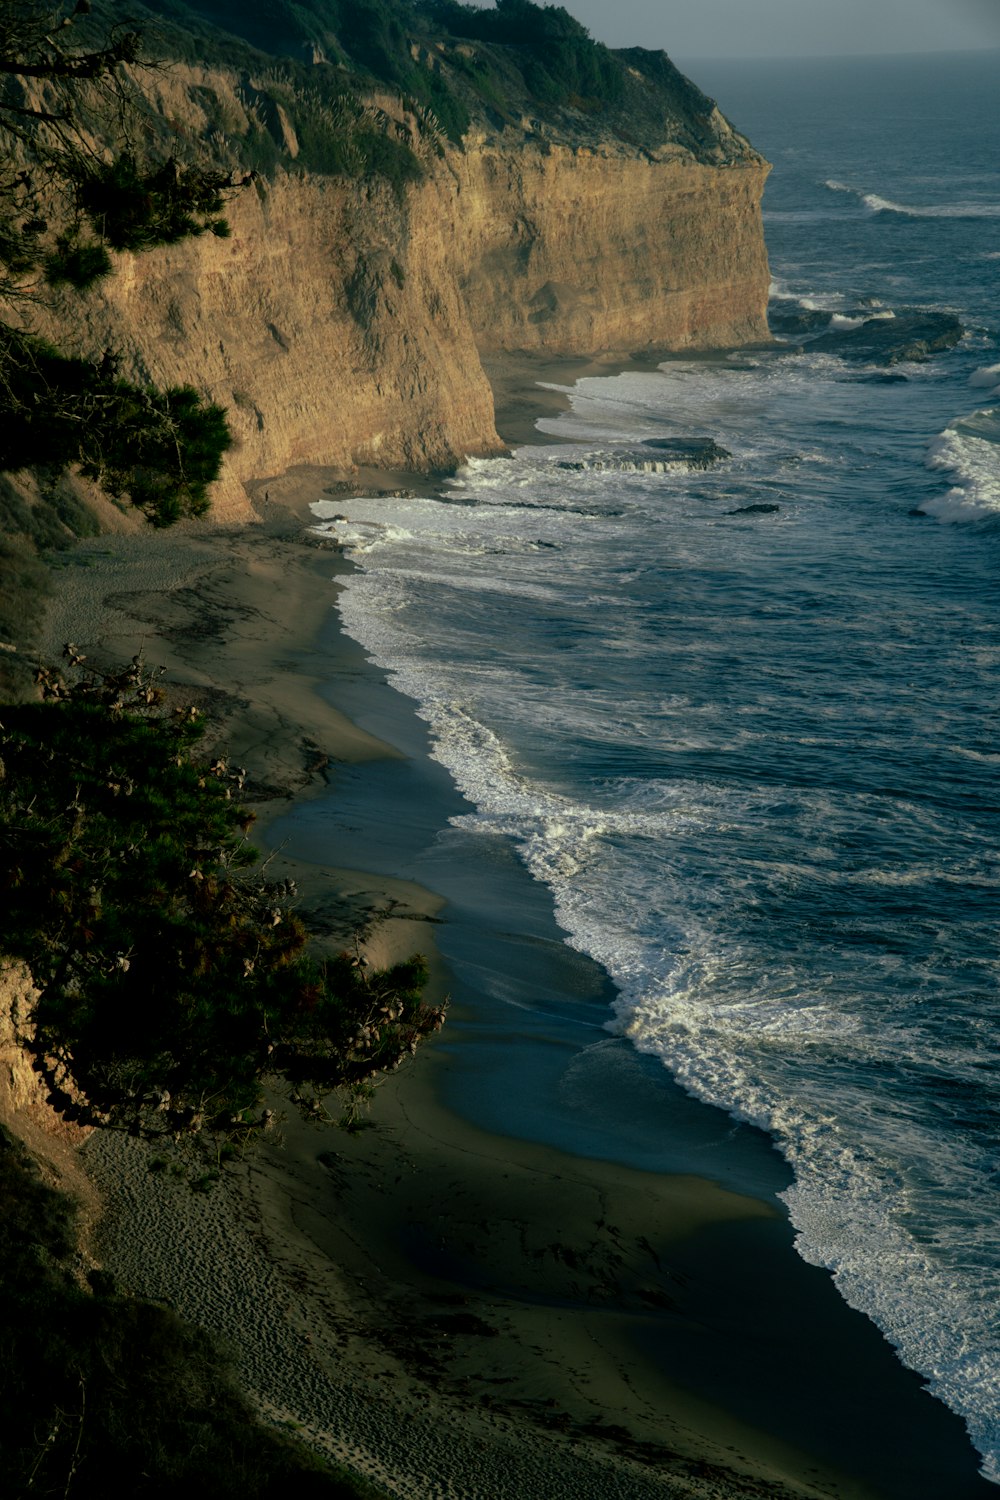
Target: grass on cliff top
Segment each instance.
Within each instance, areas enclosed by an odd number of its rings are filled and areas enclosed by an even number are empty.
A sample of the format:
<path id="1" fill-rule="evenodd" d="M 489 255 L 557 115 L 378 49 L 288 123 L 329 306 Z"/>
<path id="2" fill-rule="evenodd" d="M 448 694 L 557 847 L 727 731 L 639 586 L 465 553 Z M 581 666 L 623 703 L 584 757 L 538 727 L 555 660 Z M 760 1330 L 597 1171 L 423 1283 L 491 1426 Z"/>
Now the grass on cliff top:
<path id="1" fill-rule="evenodd" d="M 209 1334 L 181 1320 L 169 1308 L 119 1295 L 106 1273 L 90 1272 L 89 1283 L 79 1275 L 75 1207 L 69 1198 L 45 1185 L 21 1142 L 0 1126 L 0 1290 L 5 1308 L 0 1341 L 0 1434 L 5 1494 L 80 1497 L 101 1495 L 198 1500 L 284 1500 L 290 1493 L 303 1500 L 384 1500 L 382 1493 L 343 1471 L 335 1471 L 296 1442 L 262 1424 L 239 1389 L 227 1354 Z"/>
<path id="2" fill-rule="evenodd" d="M 565 7 L 522 0 L 499 0 L 492 10 L 454 0 L 144 0 L 164 43 L 188 61 L 260 68 L 265 59 L 280 59 L 296 86 L 321 95 L 333 88 L 344 94 L 368 89 L 374 81 L 395 91 L 428 123 L 459 145 L 474 116 L 518 124 L 525 113 L 562 120 L 585 135 L 589 120 L 639 148 L 675 139 L 698 156 L 715 145 L 711 100 L 679 73 L 665 53 L 637 48 L 616 52 L 596 41 Z M 373 159 L 365 165 L 370 175 L 381 175 L 385 164 Z M 305 153 L 298 165 L 313 166 Z M 298 131 L 301 116 L 291 115 Z"/>

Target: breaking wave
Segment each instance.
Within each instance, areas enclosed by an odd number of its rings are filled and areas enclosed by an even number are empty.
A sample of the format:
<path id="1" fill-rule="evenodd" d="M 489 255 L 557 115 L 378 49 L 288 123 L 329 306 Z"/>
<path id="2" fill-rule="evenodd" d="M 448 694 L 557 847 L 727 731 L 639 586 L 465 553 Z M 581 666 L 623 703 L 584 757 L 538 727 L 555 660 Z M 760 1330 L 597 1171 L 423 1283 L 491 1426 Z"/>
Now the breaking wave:
<path id="1" fill-rule="evenodd" d="M 948 494 L 925 504 L 922 510 L 943 520 L 960 521 L 976 520 L 1000 515 L 1000 407 L 982 409 L 968 416 L 954 420 L 929 446 L 926 461 L 928 468 L 948 475 L 954 485 Z"/>
<path id="2" fill-rule="evenodd" d="M 858 189 L 834 179 L 827 179 L 824 185 L 829 191 L 853 197 L 873 213 L 883 213 L 918 219 L 928 218 L 955 219 L 989 219 L 1000 218 L 1000 203 L 969 201 L 945 204 L 919 205 L 902 204 L 873 193 Z"/>

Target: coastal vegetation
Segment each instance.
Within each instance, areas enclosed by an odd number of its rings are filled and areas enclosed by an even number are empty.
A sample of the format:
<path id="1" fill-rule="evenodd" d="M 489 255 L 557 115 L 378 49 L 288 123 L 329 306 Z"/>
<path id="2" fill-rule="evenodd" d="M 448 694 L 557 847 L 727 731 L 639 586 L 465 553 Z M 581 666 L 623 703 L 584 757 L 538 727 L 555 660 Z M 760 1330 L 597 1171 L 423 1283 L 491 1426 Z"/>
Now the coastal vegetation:
<path id="1" fill-rule="evenodd" d="M 232 442 L 223 409 L 188 386 L 167 387 L 141 386 L 118 377 L 116 360 L 110 353 L 98 362 L 65 355 L 46 341 L 0 323 L 0 472 L 42 468 L 54 474 L 73 466 L 115 498 L 125 497 L 156 526 L 167 526 L 185 516 L 202 516 L 209 507 L 208 486 L 218 476 L 222 455 Z"/>
<path id="2" fill-rule="evenodd" d="M 273 115 L 265 104 L 256 126 L 214 144 L 225 159 L 248 161 L 248 149 L 260 152 L 261 170 L 334 170 L 356 176 L 395 177 L 409 156 L 412 170 L 428 143 L 433 150 L 444 139 L 460 147 L 473 121 L 518 129 L 530 118 L 594 128 L 632 144 L 643 138 L 659 145 L 666 130 L 698 152 L 712 134 L 704 128 L 714 106 L 662 53 L 638 48 L 614 52 L 598 42 L 563 6 L 523 0 L 500 0 L 490 9 L 456 0 L 228 0 L 146 0 L 139 13 L 147 15 L 163 56 L 248 70 L 266 98 L 280 105 L 295 132 L 298 152 L 290 151 L 287 133 L 274 129 Z M 394 95 L 414 126 L 399 130 L 395 119 L 372 112 L 372 91 Z"/>
<path id="3" fill-rule="evenodd" d="M 67 357 L 31 332 L 32 310 L 41 298 L 62 287 L 82 292 L 112 272 L 111 250 L 136 252 L 208 232 L 223 235 L 228 231 L 221 209 L 232 178 L 206 163 L 150 156 L 135 143 L 135 107 L 123 70 L 139 62 L 143 43 L 135 30 L 114 26 L 95 32 L 87 29 L 89 0 L 78 0 L 74 8 L 5 1 L 0 6 L 0 137 L 5 159 L 0 182 L 0 472 L 37 468 L 56 473 L 72 464 L 117 498 L 128 497 L 158 526 L 207 509 L 207 491 L 230 441 L 223 411 L 189 386 L 162 390 L 120 378 L 116 353 L 107 349 L 97 361 Z M 83 25 L 84 35 L 73 45 L 65 39 Z M 96 131 L 108 142 L 103 152 L 95 142 Z"/>
<path id="4" fill-rule="evenodd" d="M 186 1177 L 191 1191 L 209 1189 L 229 1159 L 253 1147 L 277 1121 L 262 1092 L 282 1093 L 308 1119 L 353 1122 L 378 1080 L 442 1022 L 443 1010 L 423 1002 L 424 964 L 417 957 L 378 973 L 357 952 L 312 951 L 305 918 L 294 910 L 294 887 L 268 880 L 246 838 L 252 818 L 240 805 L 245 773 L 203 750 L 201 715 L 165 691 L 139 658 L 117 672 L 92 672 L 70 647 L 65 670 L 39 669 L 41 701 L 0 707 L 0 886 L 3 892 L 5 957 L 22 959 L 34 979 L 35 999 L 8 1020 L 38 1075 L 42 1098 L 66 1120 L 125 1131 L 153 1142 L 149 1170 Z M 222 1345 L 165 1306 L 124 1295 L 105 1272 L 86 1269 L 73 1200 L 47 1185 L 21 1143 L 0 1127 L 0 1275 L 5 1311 L 0 1360 L 0 1444 L 10 1494 L 97 1494 L 269 1497 L 295 1493 L 338 1500 L 379 1500 L 379 1491 L 258 1421 Z"/>
<path id="5" fill-rule="evenodd" d="M 28 0 L 0 0 L 0 442 L 0 631 L 7 647 L 28 644 L 48 579 L 39 558 L 97 529 L 93 517 L 63 476 L 76 471 L 120 503 L 130 503 L 158 527 L 204 513 L 230 437 L 224 409 L 189 384 L 165 387 L 122 376 L 119 352 L 106 348 L 90 358 L 55 346 L 36 332 L 38 310 L 81 295 L 113 273 L 113 253 L 138 252 L 207 233 L 225 236 L 224 201 L 238 181 L 198 152 L 163 151 L 147 142 L 135 74 L 145 47 L 135 26 L 115 24 L 110 12 L 92 16 L 89 0 L 54 4 Z M 7 692 L 25 687 L 15 659 L 4 660 L 0 688 Z"/>
<path id="6" fill-rule="evenodd" d="M 147 0 L 148 9 L 166 22 L 182 25 L 189 41 L 194 34 L 211 55 L 237 37 L 249 51 L 280 56 L 293 65 L 308 57 L 314 81 L 318 61 L 340 70 L 339 88 L 343 93 L 375 80 L 392 88 L 415 107 L 432 111 L 438 125 L 456 143 L 469 127 L 472 111 L 485 102 L 516 104 L 520 95 L 537 106 L 574 106 L 592 109 L 622 101 L 626 70 L 613 52 L 591 39 L 588 30 L 559 5 L 536 5 L 530 0 L 500 0 L 492 11 L 450 0 L 286 0 L 240 4 L 233 0 Z"/>
<path id="7" fill-rule="evenodd" d="M 625 70 L 619 58 L 604 45 L 594 42 L 586 28 L 559 5 L 537 6 L 529 0 L 499 0 L 494 9 L 486 10 L 452 0 L 431 0 L 427 11 L 451 35 L 496 44 L 512 50 L 526 87 L 533 100 L 548 105 L 565 105 L 592 112 L 621 102 L 625 93 Z"/>
<path id="8" fill-rule="evenodd" d="M 50 1102 L 67 1117 L 177 1144 L 204 1139 L 216 1155 L 244 1149 L 268 1127 L 273 1113 L 262 1108 L 265 1083 L 283 1080 L 287 1097 L 309 1118 L 352 1117 L 379 1078 L 394 1068 L 443 1022 L 443 1009 L 423 1002 L 426 969 L 419 957 L 373 973 L 357 953 L 313 954 L 289 888 L 266 879 L 246 838 L 253 817 L 239 804 L 246 774 L 220 757 L 200 754 L 201 721 L 195 709 L 168 701 L 138 657 L 126 669 L 109 673 L 40 671 L 43 701 L 4 708 L 0 736 L 0 877 L 6 914 L 3 948 L 29 966 L 38 994 L 25 1042 L 48 1085 Z"/>

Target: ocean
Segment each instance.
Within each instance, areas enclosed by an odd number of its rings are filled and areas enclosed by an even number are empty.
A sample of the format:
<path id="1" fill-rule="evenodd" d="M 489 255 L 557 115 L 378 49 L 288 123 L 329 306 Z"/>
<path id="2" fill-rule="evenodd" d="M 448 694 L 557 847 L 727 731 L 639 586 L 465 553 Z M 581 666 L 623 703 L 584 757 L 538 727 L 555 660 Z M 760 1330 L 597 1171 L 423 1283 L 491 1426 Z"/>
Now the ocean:
<path id="1" fill-rule="evenodd" d="M 774 165 L 765 200 L 774 347 L 667 361 L 657 370 L 584 379 L 567 391 L 568 411 L 538 423 L 548 441 L 465 466 L 439 499 L 342 498 L 313 507 L 357 565 L 338 598 L 342 624 L 428 724 L 433 752 L 464 797 L 441 841 L 511 851 L 548 891 L 567 944 L 598 961 L 612 981 L 592 1044 L 625 1039 L 693 1096 L 767 1133 L 791 1169 L 783 1195 L 804 1260 L 829 1268 L 842 1297 L 873 1320 L 908 1366 L 966 1423 L 988 1478 L 1000 1484 L 1000 1006 L 997 949 L 1000 807 L 1000 117 L 998 55 L 703 65 L 691 73 Z"/>

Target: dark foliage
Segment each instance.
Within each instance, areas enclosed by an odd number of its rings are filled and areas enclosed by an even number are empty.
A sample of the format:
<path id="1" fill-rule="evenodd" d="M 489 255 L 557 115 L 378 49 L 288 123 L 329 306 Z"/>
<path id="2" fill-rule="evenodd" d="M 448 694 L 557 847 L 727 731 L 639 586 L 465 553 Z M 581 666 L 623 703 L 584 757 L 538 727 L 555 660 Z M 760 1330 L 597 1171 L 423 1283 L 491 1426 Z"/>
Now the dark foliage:
<path id="1" fill-rule="evenodd" d="M 407 185 L 420 179 L 421 169 L 415 156 L 404 144 L 382 133 L 369 131 L 360 133 L 357 142 L 364 155 L 366 170 L 384 179 L 392 189 L 397 201 L 402 201 Z"/>
<path id="2" fill-rule="evenodd" d="M 111 272 L 112 266 L 109 254 L 102 244 L 87 240 L 81 241 L 77 232 L 73 231 L 57 236 L 53 248 L 46 255 L 43 262 L 44 278 L 49 285 L 55 287 L 67 284 L 81 292 Z"/>
<path id="3" fill-rule="evenodd" d="M 109 272 L 112 264 L 104 248 L 138 251 L 210 230 L 225 233 L 224 193 L 234 185 L 229 176 L 203 164 L 144 158 L 121 127 L 135 107 L 122 79 L 121 65 L 138 61 L 143 48 L 137 31 L 112 26 L 89 36 L 85 20 L 90 8 L 0 1 L 0 142 L 11 165 L 0 170 L 0 294 L 17 297 L 25 277 L 38 272 L 51 284 L 67 283 L 81 290 Z M 84 119 L 107 134 L 108 156 L 95 152 L 88 139 Z M 43 81 L 48 91 L 44 98 L 26 91 L 26 82 Z M 74 35 L 83 16 L 85 34 L 72 45 L 66 38 Z"/>
<path id="4" fill-rule="evenodd" d="M 410 18 L 405 8 L 399 5 L 385 4 L 383 0 L 334 0 L 330 7 L 332 24 L 342 45 L 356 63 L 377 77 L 398 83 L 406 75 L 409 56 L 407 22 Z"/>
<path id="5" fill-rule="evenodd" d="M 81 161 L 72 163 L 77 207 L 108 245 L 115 249 L 136 252 L 210 231 L 224 236 L 228 231 L 225 219 L 220 217 L 224 204 L 224 191 L 232 186 L 230 175 L 204 167 L 185 167 L 173 157 L 152 166 L 140 162 L 132 150 L 124 150 L 108 162 Z"/>
<path id="6" fill-rule="evenodd" d="M 625 65 L 638 71 L 652 86 L 659 101 L 666 105 L 671 116 L 689 124 L 703 122 L 710 116 L 715 107 L 714 101 L 681 72 L 663 50 L 638 48 L 622 49 L 618 54 Z"/>
<path id="7" fill-rule="evenodd" d="M 665 54 L 636 49 L 614 53 L 592 39 L 586 29 L 563 6 L 534 4 L 529 0 L 502 0 L 493 8 L 449 0 L 217 0 L 146 0 L 146 7 L 168 20 L 165 33 L 179 54 L 201 61 L 207 57 L 259 71 L 264 55 L 281 59 L 296 87 L 321 96 L 334 82 L 343 96 L 361 94 L 372 77 L 397 92 L 426 116 L 428 110 L 448 137 L 458 144 L 468 129 L 472 114 L 485 109 L 515 121 L 528 106 L 543 114 L 566 109 L 602 114 L 605 125 L 625 139 L 659 143 L 666 124 L 697 152 L 701 142 L 699 120 L 713 109 L 710 101 L 681 76 Z M 352 132 L 342 119 L 340 153 L 324 150 L 331 170 L 380 175 L 384 164 L 347 149 Z M 302 140 L 302 100 L 289 113 Z M 316 160 L 304 156 L 302 164 L 316 168 Z M 317 56 L 334 66 L 314 66 Z"/>
<path id="8" fill-rule="evenodd" d="M 415 63 L 411 55 L 410 42 L 416 28 L 415 12 L 408 5 L 386 0 L 338 0 L 331 8 L 339 41 L 354 63 L 373 75 L 396 86 L 403 94 L 432 111 L 447 136 L 458 144 L 471 122 L 468 111 L 439 73 Z"/>
<path id="9" fill-rule="evenodd" d="M 229 176 L 203 164 L 145 159 L 121 132 L 135 123 L 121 68 L 141 57 L 140 36 L 133 30 L 110 25 L 88 33 L 90 4 L 45 4 L 0 0 L 0 143 L 6 164 L 0 167 L 0 300 L 31 305 L 42 283 L 82 291 L 112 271 L 111 250 L 139 251 L 208 231 L 224 235 L 228 230 L 221 211 Z M 126 497 L 159 526 L 206 511 L 208 485 L 215 479 L 230 439 L 223 411 L 186 386 L 161 390 L 120 380 L 111 350 L 97 362 L 68 357 L 24 332 L 19 317 L 0 320 L 0 472 L 31 468 L 53 473 L 73 465 L 115 497 Z M 107 134 L 108 155 L 94 151 L 87 132 L 96 129 Z M 41 81 L 46 93 L 30 92 Z"/>
<path id="10" fill-rule="evenodd" d="M 209 505 L 208 486 L 218 475 L 223 454 L 232 442 L 222 407 L 207 402 L 191 387 L 141 387 L 118 378 L 114 357 L 95 362 L 64 356 L 50 345 L 0 324 L 0 472 L 34 467 L 58 470 L 73 464 L 115 497 L 126 496 L 156 526 L 168 526 L 182 517 L 202 515 Z"/>
<path id="11" fill-rule="evenodd" d="M 38 675 L 49 701 L 4 708 L 0 738 L 0 884 L 6 916 L 5 949 L 28 962 L 38 989 L 35 1050 L 66 1112 L 154 1135 L 197 1136 L 203 1131 L 244 1143 L 261 1128 L 262 1080 L 280 1073 L 306 1113 L 323 1113 L 322 1097 L 340 1090 L 359 1098 L 381 1074 L 397 1065 L 444 1016 L 420 999 L 427 972 L 419 959 L 373 974 L 353 955 L 313 960 L 306 953 L 306 932 L 281 889 L 250 873 L 257 856 L 245 841 L 251 818 L 236 801 L 243 774 L 194 754 L 200 728 L 193 711 L 168 712 L 138 659 L 123 672 L 83 678 L 72 686 L 51 670 Z"/>
<path id="12" fill-rule="evenodd" d="M 432 0 L 431 8 L 436 17 L 455 35 L 463 35 L 513 46 L 533 46 L 569 40 L 581 41 L 590 39 L 587 29 L 561 6 L 533 4 L 531 0 L 497 0 L 495 8 L 487 9 L 462 4 L 457 0 Z"/>
<path id="13" fill-rule="evenodd" d="M 586 28 L 560 6 L 532 4 L 530 0 L 497 0 L 495 9 L 485 10 L 453 0 L 429 0 L 428 11 L 437 23 L 450 34 L 516 49 L 518 61 L 528 92 L 543 104 L 599 107 L 620 102 L 625 92 L 623 67 L 612 52 L 592 40 Z"/>
<path id="14" fill-rule="evenodd" d="M 470 124 L 469 98 L 494 105 L 504 86 L 485 56 L 475 68 L 449 49 L 444 67 L 413 56 L 413 42 L 471 40 L 507 48 L 529 98 L 540 106 L 602 108 L 622 100 L 624 71 L 612 52 L 591 39 L 587 30 L 561 7 L 533 5 L 529 0 L 500 0 L 495 11 L 445 0 L 410 3 L 406 0 L 250 0 L 244 5 L 231 0 L 150 0 L 155 11 L 182 21 L 194 14 L 270 54 L 293 58 L 320 44 L 329 59 L 395 88 L 403 97 L 431 112 L 449 139 L 459 144 Z M 455 74 L 462 75 L 463 87 L 455 87 Z M 374 161 L 368 169 L 377 174 L 381 166 Z"/>

